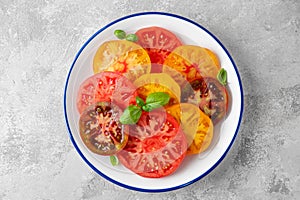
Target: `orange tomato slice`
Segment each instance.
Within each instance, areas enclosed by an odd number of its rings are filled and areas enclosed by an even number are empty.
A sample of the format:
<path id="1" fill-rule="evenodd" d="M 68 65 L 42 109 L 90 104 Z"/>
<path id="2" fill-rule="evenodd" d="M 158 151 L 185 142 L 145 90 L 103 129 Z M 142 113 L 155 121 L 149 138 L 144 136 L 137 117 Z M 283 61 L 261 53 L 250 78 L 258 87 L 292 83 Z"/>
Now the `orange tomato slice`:
<path id="1" fill-rule="evenodd" d="M 164 92 L 170 95 L 170 100 L 168 105 L 170 105 L 175 104 L 180 102 L 181 94 L 181 90 L 179 86 L 168 74 L 162 73 L 150 73 L 152 74 L 147 74 L 143 75 L 139 78 L 133 83 L 138 89 L 137 90 L 138 96 L 139 96 L 145 100 L 147 96 L 152 93 L 157 92 Z"/>
<path id="2" fill-rule="evenodd" d="M 169 68 L 173 68 L 185 76 L 186 80 L 190 82 L 195 79 L 202 77 L 212 77 L 216 78 L 219 70 L 220 70 L 220 64 L 216 55 L 210 50 L 199 46 L 188 45 L 184 45 L 176 48 L 165 60 L 162 72 L 168 72 Z"/>
<path id="3" fill-rule="evenodd" d="M 207 48 L 205 48 L 205 49 L 213 61 L 217 68 L 218 67 L 220 70 L 221 66 L 219 60 L 217 56 L 214 52 Z"/>
<path id="4" fill-rule="evenodd" d="M 151 62 L 148 53 L 139 45 L 135 43 L 129 41 L 123 40 L 113 40 L 104 43 L 99 47 L 94 57 L 93 63 L 93 67 L 94 73 L 98 73 L 104 71 L 112 71 L 121 73 L 131 80 L 134 80 L 143 74 L 150 73 L 151 69 Z"/>
<path id="5" fill-rule="evenodd" d="M 191 155 L 192 154 L 196 154 L 200 153 L 204 151 L 208 148 L 211 143 L 213 137 L 213 133 L 214 127 L 211 119 L 196 106 L 192 104 L 184 103 L 177 104 L 166 108 L 167 112 L 173 116 L 181 125 L 182 129 L 185 133 L 188 144 L 187 154 Z"/>

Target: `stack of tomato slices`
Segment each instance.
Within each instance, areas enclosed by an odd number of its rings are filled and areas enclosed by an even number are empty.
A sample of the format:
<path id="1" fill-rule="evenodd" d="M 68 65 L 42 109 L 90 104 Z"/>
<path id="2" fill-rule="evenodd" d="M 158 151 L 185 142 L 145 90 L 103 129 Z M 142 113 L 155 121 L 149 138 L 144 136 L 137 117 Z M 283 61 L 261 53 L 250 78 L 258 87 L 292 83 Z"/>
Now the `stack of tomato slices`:
<path id="1" fill-rule="evenodd" d="M 209 148 L 214 134 L 214 126 L 224 120 L 228 107 L 228 97 L 227 88 L 217 80 L 217 75 L 221 67 L 218 58 L 211 50 L 198 46 L 186 45 L 172 32 L 160 27 L 148 27 L 139 30 L 135 33 L 138 38 L 137 42 L 132 42 L 124 40 L 115 40 L 104 42 L 98 49 L 94 57 L 93 64 L 94 75 L 86 79 L 80 86 L 77 98 L 77 107 L 80 114 L 79 126 L 81 139 L 90 151 L 100 155 L 107 156 L 116 155 L 121 163 L 127 168 L 137 174 L 144 177 L 157 178 L 169 175 L 176 171 L 187 155 L 199 154 Z M 120 116 L 129 105 L 137 105 L 136 96 L 146 100 L 148 95 L 157 92 L 167 93 L 170 97 L 169 104 L 149 112 L 143 111 L 137 123 L 129 125 L 120 123 Z"/>

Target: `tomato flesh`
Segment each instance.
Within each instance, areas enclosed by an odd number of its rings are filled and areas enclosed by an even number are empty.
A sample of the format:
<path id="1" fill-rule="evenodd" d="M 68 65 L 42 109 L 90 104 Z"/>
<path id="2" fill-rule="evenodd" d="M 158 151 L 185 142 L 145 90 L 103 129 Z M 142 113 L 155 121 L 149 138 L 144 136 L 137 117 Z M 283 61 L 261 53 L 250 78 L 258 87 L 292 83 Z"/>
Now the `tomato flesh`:
<path id="1" fill-rule="evenodd" d="M 129 79 L 133 80 L 143 74 L 150 72 L 151 68 L 151 64 L 149 56 L 145 50 L 139 45 L 135 43 L 129 41 L 123 40 L 113 40 L 104 43 L 99 47 L 94 57 L 93 63 L 93 67 L 94 73 L 98 73 L 104 71 L 112 71 L 121 73 Z"/>
<path id="2" fill-rule="evenodd" d="M 171 114 L 180 124 L 186 136 L 188 145 L 187 155 L 200 153 L 206 150 L 210 145 L 213 137 L 213 133 L 214 127 L 212 122 L 210 118 L 204 113 L 195 105 L 187 103 L 181 103 L 183 104 L 178 104 L 171 106 L 167 108 L 167 112 Z"/>
<path id="3" fill-rule="evenodd" d="M 89 150 L 97 154 L 104 155 L 111 155 L 116 153 L 120 150 L 126 145 L 128 137 L 125 130 L 127 128 L 119 122 L 119 118 L 122 112 L 118 107 L 114 105 L 109 102 L 100 102 L 95 104 L 88 107 L 82 114 L 79 121 L 80 135 L 82 140 Z"/>
<path id="4" fill-rule="evenodd" d="M 187 145 L 185 136 L 176 120 L 169 114 L 160 110 L 156 110 L 149 113 L 144 112 L 137 124 L 129 127 L 129 134 L 128 141 L 124 149 L 117 154 L 120 161 L 124 166 L 140 176 L 152 178 L 157 178 L 166 176 L 176 171 L 186 154 Z"/>
<path id="5" fill-rule="evenodd" d="M 182 98 L 182 102 L 186 102 L 198 105 L 201 110 L 210 117 L 215 125 L 222 119 L 226 116 L 226 114 L 228 107 L 228 95 L 226 87 L 220 84 L 218 80 L 210 77 L 206 77 L 204 78 L 198 78 L 191 82 L 191 88 L 193 89 L 188 88 L 183 90 Z"/>
<path id="6" fill-rule="evenodd" d="M 196 79 L 206 76 L 212 77 L 216 78 L 218 72 L 220 68 L 218 61 L 214 53 L 207 49 L 198 46 L 188 45 L 182 45 L 177 48 L 165 59 L 164 66 L 162 70 L 164 72 L 168 70 L 168 68 L 172 68 L 176 70 L 185 76 L 186 80 L 190 82 Z"/>
<path id="7" fill-rule="evenodd" d="M 146 49 L 150 57 L 151 62 L 154 63 L 163 64 L 163 63 L 165 59 L 170 53 L 172 51 L 177 47 L 181 45 L 182 45 L 182 43 L 178 37 L 174 34 L 168 30 L 164 29 L 165 28 L 158 27 L 152 26 L 154 27 L 149 27 L 138 30 L 135 34 L 137 35 L 139 39 L 137 43 Z"/>
<path id="8" fill-rule="evenodd" d="M 167 74 L 163 73 L 149 73 L 151 74 L 146 74 L 137 79 L 133 84 L 137 87 L 137 92 L 139 96 L 140 97 L 145 100 L 147 96 L 148 96 L 152 93 L 159 92 L 164 92 L 168 94 L 169 94 L 170 98 L 168 105 L 179 103 L 181 95 L 180 88 L 178 84 Z"/>
<path id="9" fill-rule="evenodd" d="M 127 107 L 129 104 L 134 103 L 135 96 L 137 95 L 135 87 L 127 78 L 118 73 L 114 72 L 101 72 L 90 77 L 83 82 L 80 87 L 77 98 L 77 106 L 79 113 L 82 113 L 88 106 L 98 102 L 102 102 L 105 101 L 114 103 L 123 109 Z"/>

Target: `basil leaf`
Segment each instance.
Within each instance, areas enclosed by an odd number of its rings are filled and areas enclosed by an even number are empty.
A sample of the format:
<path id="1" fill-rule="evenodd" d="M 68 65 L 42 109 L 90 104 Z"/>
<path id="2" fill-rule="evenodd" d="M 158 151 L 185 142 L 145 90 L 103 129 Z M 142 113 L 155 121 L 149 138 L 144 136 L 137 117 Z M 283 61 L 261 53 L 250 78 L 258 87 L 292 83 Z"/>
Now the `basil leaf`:
<path id="1" fill-rule="evenodd" d="M 121 30 L 116 30 L 115 29 L 114 34 L 118 39 L 125 39 L 126 38 L 126 34 L 125 31 Z"/>
<path id="2" fill-rule="evenodd" d="M 155 93 L 151 93 L 146 99 L 146 105 L 142 107 L 144 109 L 142 110 L 148 111 L 148 112 L 153 110 L 154 109 L 161 107 L 165 105 L 169 102 L 170 98 L 170 97 L 167 93 L 161 92 L 157 92 Z"/>
<path id="3" fill-rule="evenodd" d="M 162 106 L 160 104 L 154 105 L 156 104 L 148 104 L 150 105 L 147 104 L 143 106 L 142 105 L 142 109 L 145 111 L 149 112 L 156 108 L 158 108 Z"/>
<path id="4" fill-rule="evenodd" d="M 126 40 L 129 41 L 134 42 L 138 41 L 138 36 L 134 34 L 130 34 L 126 35 Z"/>
<path id="5" fill-rule="evenodd" d="M 145 103 L 143 99 L 137 96 L 136 99 L 136 101 L 137 105 L 141 107 L 145 105 Z"/>
<path id="6" fill-rule="evenodd" d="M 223 68 L 221 68 L 217 75 L 217 78 L 220 83 L 225 86 L 227 83 L 227 71 Z"/>
<path id="7" fill-rule="evenodd" d="M 115 155 L 111 155 L 110 157 L 110 161 L 113 167 L 114 166 L 115 166 L 119 164 L 119 160 L 118 159 Z"/>
<path id="8" fill-rule="evenodd" d="M 123 124 L 133 124 L 137 123 L 142 113 L 142 112 L 141 108 L 134 105 L 129 105 L 124 111 L 120 118 L 120 122 Z"/>

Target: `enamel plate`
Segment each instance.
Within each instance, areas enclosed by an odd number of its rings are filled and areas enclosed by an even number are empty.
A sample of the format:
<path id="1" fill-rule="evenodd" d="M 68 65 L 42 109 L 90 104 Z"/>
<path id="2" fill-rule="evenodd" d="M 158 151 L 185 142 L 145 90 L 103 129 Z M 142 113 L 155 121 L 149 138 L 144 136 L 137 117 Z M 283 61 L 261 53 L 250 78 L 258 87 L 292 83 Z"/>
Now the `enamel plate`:
<path id="1" fill-rule="evenodd" d="M 186 18 L 174 14 L 153 12 L 146 12 L 127 16 L 114 21 L 99 30 L 90 38 L 87 41 L 79 51 L 76 56 L 67 77 L 64 96 L 64 110 L 66 123 L 72 143 L 83 160 L 97 173 L 104 178 L 113 183 L 129 189 L 146 192 L 163 192 L 182 188 L 199 180 L 212 171 L 225 157 L 236 138 L 241 121 L 243 109 L 243 94 L 240 76 L 232 58 L 226 49 L 217 38 L 202 26 Z M 179 37 L 184 44 L 197 45 L 210 49 L 218 55 L 222 67 L 226 69 L 228 76 L 228 88 L 231 95 L 231 105 L 229 113 L 225 120 L 220 126 L 215 128 L 218 132 L 215 136 L 208 150 L 199 155 L 187 156 L 177 171 L 173 174 L 169 176 L 161 178 L 144 178 L 135 174 L 120 164 L 114 167 L 110 164 L 109 157 L 97 155 L 89 151 L 85 146 L 81 140 L 79 131 L 78 122 L 80 117 L 76 107 L 76 98 L 80 84 L 87 78 L 93 74 L 93 58 L 100 44 L 109 40 L 115 40 L 114 30 L 119 29 L 127 30 L 126 32 L 135 33 L 138 29 L 151 26 L 158 26 L 169 30 Z"/>

